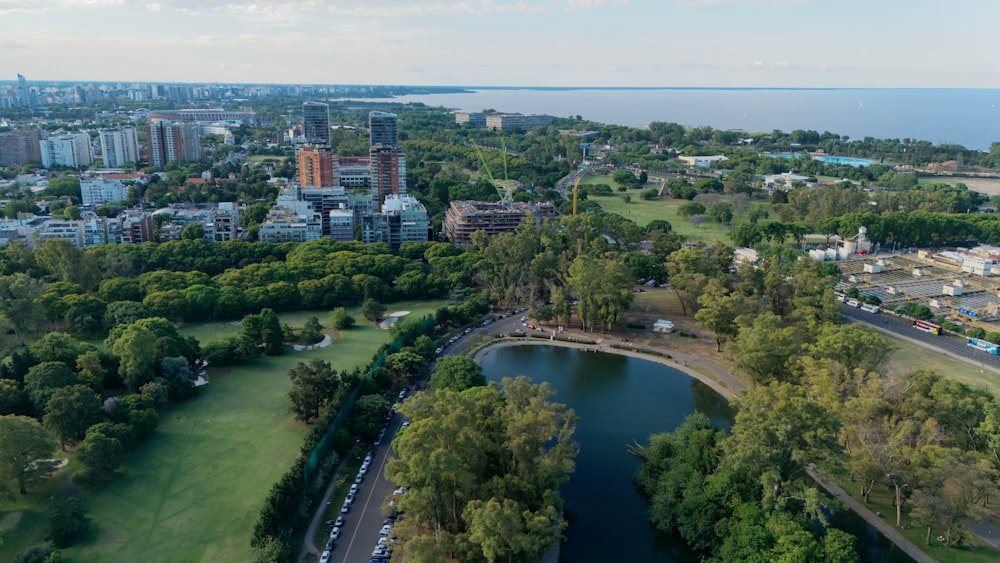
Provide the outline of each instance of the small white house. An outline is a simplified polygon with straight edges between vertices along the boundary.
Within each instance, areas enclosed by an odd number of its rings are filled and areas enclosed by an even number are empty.
[[[671,321],[667,320],[659,319],[654,323],[653,328],[654,332],[666,333],[670,333],[674,331],[674,325]]]

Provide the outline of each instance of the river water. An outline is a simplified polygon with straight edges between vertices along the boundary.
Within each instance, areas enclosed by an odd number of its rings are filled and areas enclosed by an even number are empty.
[[[673,430],[694,410],[705,412],[719,427],[728,428],[733,415],[726,401],[707,386],[679,371],[648,360],[560,347],[526,345],[494,348],[483,356],[481,364],[488,381],[498,381],[503,377],[527,375],[536,383],[548,381],[556,391],[554,400],[572,407],[580,418],[576,434],[580,447],[575,471],[562,489],[569,526],[566,542],[561,547],[560,562],[572,563],[624,561],[695,563],[699,559],[679,538],[656,532],[646,518],[647,503],[634,487],[632,479],[640,461],[626,451],[629,444],[646,444],[651,434]],[[909,560],[886,548],[884,540],[856,520],[846,523],[866,544],[864,561],[894,562]]]
[[[466,93],[401,96],[392,101],[417,102],[464,111],[491,109],[504,112],[545,114],[562,117],[581,115],[586,120],[643,128],[653,121],[673,122],[690,127],[708,126],[719,129],[737,129],[754,132],[805,130],[828,131],[856,139],[867,137],[900,139],[910,138],[938,143],[952,143],[978,150],[988,150],[992,142],[1000,140],[1000,90],[982,89],[763,89],[741,88],[574,89],[515,89],[499,88],[475,90]]]

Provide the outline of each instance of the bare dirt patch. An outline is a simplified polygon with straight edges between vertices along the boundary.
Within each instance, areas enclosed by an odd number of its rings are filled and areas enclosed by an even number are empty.
[[[935,176],[931,178],[934,182],[947,183],[953,185],[959,183],[965,184],[971,190],[979,192],[988,195],[1000,195],[1000,178],[982,178],[966,177],[944,176]]]

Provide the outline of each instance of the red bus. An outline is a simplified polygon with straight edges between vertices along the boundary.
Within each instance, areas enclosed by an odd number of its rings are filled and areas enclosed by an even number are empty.
[[[926,321],[920,320],[913,321],[913,326],[915,329],[930,333],[937,335],[941,335],[941,328],[940,326]]]

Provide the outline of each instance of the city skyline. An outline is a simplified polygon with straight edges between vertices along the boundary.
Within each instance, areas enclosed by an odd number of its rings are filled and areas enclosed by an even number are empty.
[[[928,0],[842,1],[835,4],[810,0],[441,0],[426,1],[362,0],[165,0],[141,2],[126,0],[36,0],[30,3],[0,0],[0,77],[14,79],[19,72],[32,81],[120,81],[198,83],[381,84],[485,86],[711,87],[1000,88],[1000,66],[992,56],[992,23],[1000,13],[1000,5],[982,0],[967,0],[948,7]]]

